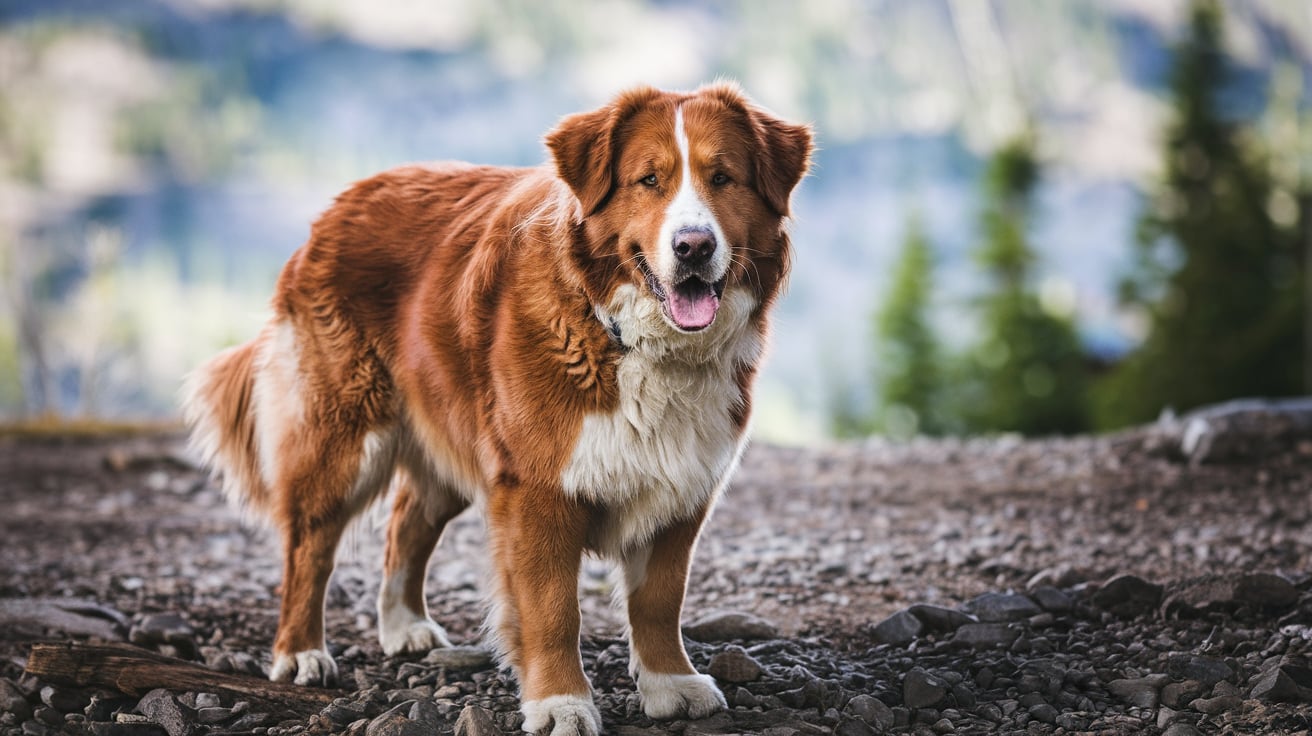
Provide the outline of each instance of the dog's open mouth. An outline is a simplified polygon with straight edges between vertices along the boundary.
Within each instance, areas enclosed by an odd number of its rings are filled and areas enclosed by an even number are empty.
[[[718,311],[725,284],[724,278],[712,284],[697,276],[689,276],[670,288],[666,287],[650,268],[644,259],[638,258],[638,264],[650,289],[660,302],[665,314],[675,326],[682,330],[692,332],[699,331],[711,325]]]

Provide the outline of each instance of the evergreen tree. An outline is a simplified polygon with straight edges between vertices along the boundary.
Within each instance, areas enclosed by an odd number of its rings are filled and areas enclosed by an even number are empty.
[[[1122,303],[1143,313],[1149,330],[1143,343],[1099,388],[1099,423],[1107,428],[1153,419],[1165,406],[1180,411],[1235,397],[1289,395],[1301,390],[1302,353],[1303,267],[1294,228],[1281,228],[1268,213],[1274,187],[1267,165],[1253,150],[1242,127],[1222,116],[1217,103],[1227,75],[1221,37],[1223,22],[1221,7],[1212,0],[1197,0],[1192,4],[1189,34],[1177,49],[1171,87],[1175,115],[1166,137],[1164,180],[1141,218],[1134,273],[1121,286]]]
[[[959,411],[968,429],[975,431],[1015,431],[1030,435],[1077,432],[1087,428],[1087,384],[1083,355],[1071,318],[1045,310],[1029,282],[1037,258],[1027,240],[1034,189],[1040,173],[1032,138],[1025,134],[1000,149],[991,160],[984,181],[983,242],[976,254],[987,275],[989,290],[980,302],[983,319],[981,339],[964,359]]]
[[[875,319],[875,367],[880,405],[873,423],[876,429],[898,438],[921,434],[941,434],[944,428],[938,405],[940,397],[939,351],[936,339],[928,320],[933,264],[931,246],[919,217],[914,215],[908,223],[904,244],[893,274],[886,300]]]

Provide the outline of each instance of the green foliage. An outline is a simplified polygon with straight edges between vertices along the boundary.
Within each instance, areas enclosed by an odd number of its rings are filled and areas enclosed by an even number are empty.
[[[1046,311],[1029,282],[1037,258],[1027,239],[1033,191],[1038,179],[1039,168],[1031,135],[1023,135],[1001,148],[991,160],[984,180],[985,206],[980,220],[984,237],[976,255],[988,278],[988,290],[980,300],[981,337],[960,363],[957,394],[954,401],[965,428],[971,431],[1013,431],[1031,435],[1078,432],[1087,428],[1087,382],[1082,350],[1070,316]]]
[[[943,433],[944,423],[939,404],[941,389],[938,344],[928,319],[932,281],[933,257],[930,243],[917,216],[909,222],[902,251],[894,270],[888,296],[875,321],[876,371],[881,405],[875,416],[874,428],[895,437],[907,437],[918,433],[934,435]]]
[[[1166,137],[1164,178],[1141,219],[1133,273],[1120,284],[1122,304],[1142,314],[1149,328],[1144,342],[1098,388],[1098,423],[1107,428],[1150,420],[1166,406],[1181,411],[1234,397],[1291,395],[1300,392],[1302,370],[1303,268],[1295,227],[1278,226],[1269,213],[1274,187],[1268,164],[1241,127],[1220,115],[1216,101],[1226,73],[1221,34],[1223,23],[1221,7],[1211,0],[1193,2],[1189,36],[1178,46],[1172,82],[1174,117]]]

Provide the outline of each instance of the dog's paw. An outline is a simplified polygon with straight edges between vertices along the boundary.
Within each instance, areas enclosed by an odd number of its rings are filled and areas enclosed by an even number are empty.
[[[550,728],[549,736],[598,736],[601,732],[601,721],[600,714],[590,695],[557,695],[534,701],[525,701],[522,705],[522,712],[525,719],[522,727],[523,731],[530,733],[538,733]]]
[[[697,674],[691,675],[677,675],[642,672],[638,678],[638,690],[643,702],[645,714],[652,719],[663,720],[678,718],[700,719],[727,708],[726,700],[710,676]]]
[[[387,622],[385,618],[379,629],[380,643],[384,652],[388,656],[405,653],[422,653],[438,648],[450,648],[452,645],[442,627],[429,618],[414,618],[405,622]]]
[[[315,649],[289,654],[277,654],[269,673],[269,680],[284,682],[292,679],[296,685],[331,686],[337,683],[338,673],[336,663],[327,651],[320,649]]]

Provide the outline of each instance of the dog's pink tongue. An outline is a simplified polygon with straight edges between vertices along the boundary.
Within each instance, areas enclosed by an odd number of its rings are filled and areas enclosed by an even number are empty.
[[[696,278],[691,278],[676,286],[669,294],[668,304],[673,321],[681,328],[687,330],[699,330],[711,324],[715,317],[719,306],[719,299],[715,294],[711,285]]]

